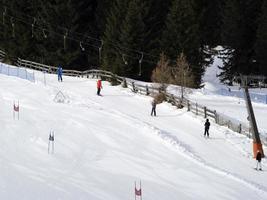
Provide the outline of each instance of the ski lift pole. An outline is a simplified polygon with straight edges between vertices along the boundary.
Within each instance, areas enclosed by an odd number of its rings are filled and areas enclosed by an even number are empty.
[[[3,25],[5,25],[5,21],[6,11],[7,10],[5,6],[3,14]]]
[[[125,65],[128,65],[128,63],[126,59],[125,58],[125,54],[122,54],[122,59]]]
[[[137,75],[141,76],[142,74],[142,67],[141,69],[142,65],[141,67],[143,58],[143,52],[141,52],[141,58],[139,60],[139,74]]]
[[[45,39],[47,38],[47,34],[45,33],[45,29],[42,29],[42,32]]]
[[[259,151],[261,152],[263,157],[264,157],[264,153],[262,147],[261,141],[260,138],[256,121],[252,105],[251,100],[249,93],[248,86],[248,79],[251,77],[245,76],[241,76],[241,86],[243,87],[244,91],[245,98],[247,111],[248,112],[249,122],[251,129],[252,133],[253,145],[253,149],[254,157],[256,157],[257,151]]]
[[[68,29],[66,29],[65,34],[63,37],[64,43],[64,50],[66,50],[66,39],[68,35]]]
[[[102,39],[101,42],[101,44],[98,50],[99,52],[99,66],[101,62],[101,53],[103,46],[104,43]]]
[[[82,45],[82,43],[81,40],[79,44],[82,51],[85,51],[85,49]]]
[[[12,16],[10,19],[10,20],[12,27],[12,37],[15,38],[15,24]]]
[[[247,85],[246,87],[245,85],[244,89],[246,105],[249,117],[249,121],[252,133],[253,144],[253,148],[254,156],[255,157],[258,150],[262,152],[262,156],[263,154],[264,156],[262,146],[259,134],[253,109],[249,93]]]
[[[34,27],[36,20],[36,18],[34,18],[34,20],[32,24],[32,39],[34,36]]]

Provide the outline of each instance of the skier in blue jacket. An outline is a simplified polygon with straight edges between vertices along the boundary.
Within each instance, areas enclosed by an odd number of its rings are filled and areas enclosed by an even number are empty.
[[[60,82],[64,81],[62,80],[62,76],[63,70],[61,66],[59,66],[57,70],[58,80],[58,81],[62,81]]]

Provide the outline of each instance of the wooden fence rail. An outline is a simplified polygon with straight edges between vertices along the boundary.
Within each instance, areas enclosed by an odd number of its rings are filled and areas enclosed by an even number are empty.
[[[0,58],[1,60],[5,57],[6,53],[4,51],[0,50]]]

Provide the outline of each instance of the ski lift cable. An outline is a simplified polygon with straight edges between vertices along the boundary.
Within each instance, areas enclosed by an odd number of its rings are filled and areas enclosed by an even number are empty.
[[[43,18],[39,13],[38,11],[37,14],[38,15],[40,19],[37,18],[36,22],[37,21],[44,23],[42,24],[48,26],[52,26],[62,30],[65,30],[66,28],[67,27],[58,26],[60,25],[55,25],[51,23],[46,22]],[[22,16],[26,16],[27,19],[25,20],[31,19],[35,18],[34,17],[30,15],[28,15],[20,11],[10,8],[7,6],[4,7],[9,8],[7,9],[11,11],[12,14],[12,11],[16,11],[15,12],[20,14]],[[96,40],[100,42],[100,39],[90,36],[87,36],[91,39],[92,39]],[[90,30],[91,33],[99,34],[95,31]],[[78,33],[76,34],[83,35],[82,33],[75,32]],[[3,4],[1,5],[6,5],[7,4]],[[24,20],[26,19],[21,19]],[[0,3],[1,4],[1,1]]]
[[[44,37],[45,38],[49,37],[48,36],[47,33],[51,33],[55,35],[62,36],[64,37],[65,35],[65,38],[73,41],[79,42],[80,45],[83,51],[86,49],[82,46],[82,45],[81,41],[72,37],[68,36],[68,31],[65,31],[65,33],[64,35],[54,31],[47,29],[49,28],[44,28],[37,25],[36,25],[36,29],[39,30],[41,30]],[[32,25],[36,24],[36,21],[37,21],[35,17],[33,18],[34,22],[32,23],[30,23],[20,18],[14,17],[10,15],[8,15],[10,18],[12,23],[14,19],[14,18],[18,21],[19,21],[27,25]],[[127,63],[126,57],[129,57],[134,59],[138,59],[138,57],[129,55],[124,53],[123,56],[124,62]],[[100,47],[95,45],[93,45],[89,43],[83,42],[86,45],[91,46],[95,48],[102,48],[103,44],[103,40],[99,40],[101,41],[101,45]],[[144,60],[145,62],[154,64],[156,63],[150,60]],[[68,29],[64,29],[66,30]],[[119,47],[121,47],[120,45]]]
[[[61,34],[57,32],[47,29],[49,28],[45,28],[38,26],[36,26],[36,29],[38,29],[42,31],[44,36],[45,36],[46,39],[47,35],[45,32],[54,34],[55,35],[62,36],[64,37],[65,35],[66,39],[67,39],[79,42],[81,41],[79,40],[69,36],[68,34],[67,36],[65,32],[65,34]],[[90,44],[91,43],[85,43],[84,41],[84,44],[97,48],[99,48],[98,46]],[[28,24],[29,26],[29,23],[24,21],[20,19],[17,20],[25,24]],[[12,17],[11,15],[10,17]]]
[[[130,49],[125,47],[123,47],[120,45],[118,45],[113,42],[113,44],[111,45],[116,46],[122,48],[125,50],[132,51],[138,53],[139,53],[142,51]],[[100,42],[103,40],[87,35],[87,38],[90,39]],[[50,23],[48,23],[44,21],[46,20],[42,20],[42,22],[43,24],[48,26],[52,24]],[[84,34],[72,31],[70,32],[74,32],[72,33],[82,36],[84,36]],[[158,58],[157,56],[147,53],[142,52],[146,55],[151,56],[157,58]],[[65,27],[57,26],[56,27],[58,28],[63,29],[65,30],[66,28]],[[25,14],[26,16],[30,18],[35,18],[31,16]],[[18,17],[19,21],[23,21],[26,22],[20,18],[19,19]]]
[[[112,42],[111,45],[116,47],[120,47],[120,48],[125,50],[130,51],[137,53],[141,53],[142,51],[134,49],[130,49],[130,48],[123,47],[119,44],[117,42],[111,41]],[[87,35],[87,38],[90,39],[100,42],[102,41],[101,39],[97,38]],[[149,53],[143,52],[143,54],[147,56],[154,57],[157,59],[158,59],[158,56],[153,55]],[[15,11],[18,13],[22,13],[22,15],[27,16],[29,18],[30,18],[34,19],[35,18],[31,16],[26,14],[19,11]],[[45,22],[45,20],[42,20],[42,23],[47,26],[53,26],[53,24]],[[65,29],[67,28],[63,27],[57,25],[53,27],[58,27],[56,28],[63,30],[67,30]],[[84,36],[84,34],[73,31],[69,31],[72,32],[74,34],[76,34],[80,36]],[[11,9],[9,10],[13,10],[15,9]],[[20,21],[22,21],[21,18]]]
[[[57,32],[50,30],[46,29],[48,28],[39,27],[37,24],[35,28],[41,30],[45,38],[47,38],[48,37],[46,33],[45,32],[54,34],[55,35],[62,36],[64,37],[65,35],[65,38],[80,43],[80,40],[73,37],[71,37],[65,33],[66,34],[61,34]],[[6,15],[13,19],[17,19],[16,20],[21,22],[27,25],[31,25],[31,27],[33,23],[29,23],[25,21],[20,18],[17,18],[10,15]],[[137,56],[132,56],[125,53],[124,54],[124,58],[126,57],[130,57],[134,59],[139,59],[140,62],[140,58],[136,57]],[[100,49],[99,48],[101,47],[85,42],[83,42],[84,44],[92,47]],[[150,60],[148,60],[142,59],[142,61],[146,62],[147,63],[155,64],[158,63]],[[140,51],[134,50],[134,52],[141,53],[143,55],[151,55]],[[115,44],[115,46],[120,48],[123,49],[131,50],[132,49],[123,48],[125,47],[117,46]],[[103,46],[103,40],[99,40],[101,41],[101,46]],[[128,63],[127,60],[126,62]]]

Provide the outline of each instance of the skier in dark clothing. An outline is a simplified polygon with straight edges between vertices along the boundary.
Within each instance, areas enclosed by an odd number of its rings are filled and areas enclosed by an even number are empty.
[[[204,137],[207,135],[208,138],[209,136],[209,130],[210,124],[209,119],[206,119],[206,121],[204,125],[205,126]]]
[[[153,100],[152,105],[151,116],[154,116],[152,115],[156,116],[156,104],[155,100]]]
[[[260,151],[259,150],[257,151],[256,160],[257,162],[255,170],[256,169],[257,171],[259,166],[259,170],[262,170],[261,161],[262,155]]]

